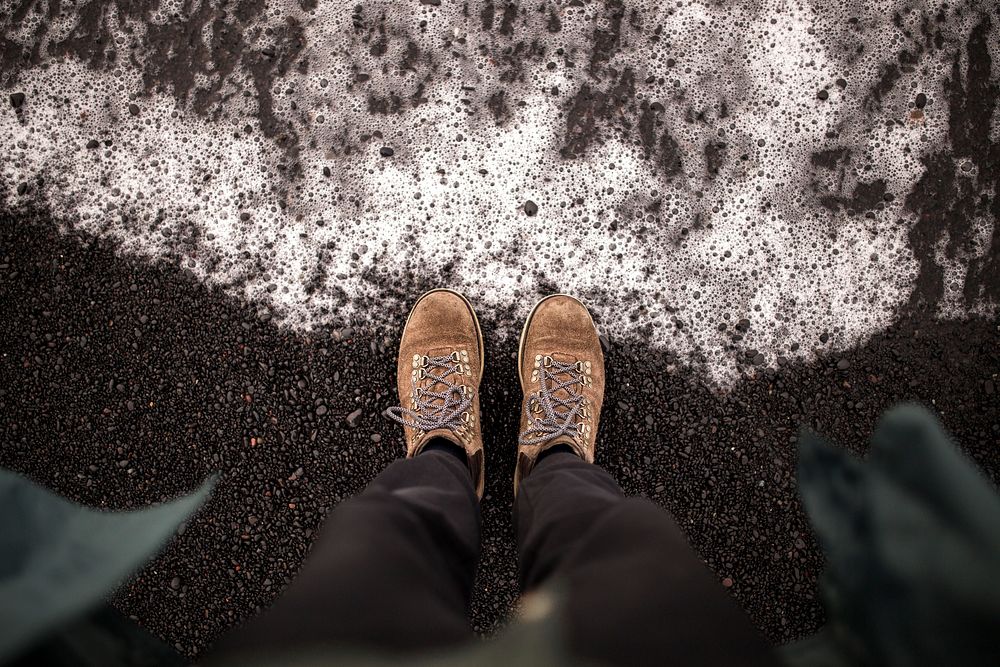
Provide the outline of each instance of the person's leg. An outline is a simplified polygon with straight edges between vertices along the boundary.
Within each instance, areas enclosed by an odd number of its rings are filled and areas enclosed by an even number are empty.
[[[515,507],[521,591],[530,591],[543,584],[558,581],[565,595],[565,629],[571,649],[580,656],[611,664],[754,665],[777,664],[769,647],[756,631],[743,611],[731,600],[691,548],[677,525],[663,509],[646,500],[625,498],[617,483],[605,470],[569,452],[544,453],[520,485]]]
[[[478,500],[464,451],[451,443],[434,440],[418,456],[393,462],[359,495],[340,504],[327,519],[299,575],[273,607],[222,640],[215,648],[215,654],[300,648],[318,644],[357,645],[393,650],[423,649],[450,645],[472,638],[466,614],[479,552],[480,517]]]

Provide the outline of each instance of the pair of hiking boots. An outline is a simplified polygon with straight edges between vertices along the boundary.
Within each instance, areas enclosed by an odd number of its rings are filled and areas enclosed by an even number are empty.
[[[483,496],[485,472],[480,413],[479,387],[485,365],[482,331],[472,305],[463,295],[448,289],[434,289],[420,297],[410,313],[403,332],[398,355],[397,382],[400,406],[388,409],[386,415],[403,425],[408,458],[418,455],[434,438],[442,438],[464,449],[478,497]],[[590,313],[580,301],[567,295],[555,294],[540,300],[529,314],[520,337],[518,367],[523,395],[514,486],[515,496],[522,478],[528,475],[542,452],[557,445],[566,445],[585,461],[593,462],[597,428],[604,395],[604,360],[599,338]]]

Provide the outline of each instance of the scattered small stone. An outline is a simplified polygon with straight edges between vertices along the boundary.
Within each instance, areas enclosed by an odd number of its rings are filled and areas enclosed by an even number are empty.
[[[726,588],[731,588],[733,585],[733,579],[729,577],[725,577],[722,581],[722,585]]]
[[[316,408],[315,413],[317,416],[321,416],[325,415],[328,411],[328,409],[326,405],[321,404]]]
[[[362,409],[357,409],[349,414],[346,418],[346,421],[349,426],[353,428],[357,426],[359,421],[362,416]]]
[[[10,94],[9,99],[11,106],[15,109],[20,109],[25,101],[25,94],[22,92],[18,92]]]
[[[538,208],[537,204],[530,200],[529,200],[524,203],[524,209],[525,213],[529,216],[533,216],[537,214]]]
[[[136,104],[132,103],[128,105],[129,113],[133,116],[138,116],[140,112],[140,108]]]
[[[829,94],[828,90],[824,89],[822,89],[817,93],[817,97],[821,100],[826,100],[829,98]]]
[[[181,578],[176,576],[171,579],[170,583],[170,587],[174,590],[178,590],[181,585]]]
[[[837,363],[837,368],[842,371],[848,370],[850,368],[851,364],[849,360],[845,358],[841,358]]]
[[[384,146],[380,148],[380,155],[383,157],[392,157],[394,154],[394,150],[390,147]]]
[[[915,100],[915,104],[918,109],[922,109],[926,106],[927,100],[927,96],[923,93],[918,93]]]
[[[94,149],[98,148],[100,144],[97,140],[93,139],[92,139],[87,142],[86,147],[88,149]]]
[[[382,439],[381,435],[377,433],[373,433],[372,435],[371,433],[370,439],[375,443],[380,443]]]

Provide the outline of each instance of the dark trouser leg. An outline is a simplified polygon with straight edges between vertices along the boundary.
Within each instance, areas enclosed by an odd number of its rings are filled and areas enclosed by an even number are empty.
[[[765,641],[760,637],[742,610],[731,600],[690,547],[677,525],[663,509],[643,499],[626,499],[614,479],[601,468],[566,452],[546,456],[521,484],[515,509],[521,590],[529,591],[551,579],[560,581],[565,592],[565,627],[571,648],[581,656],[608,663],[626,665],[760,665],[777,663]]]
[[[442,451],[429,451],[414,458],[393,462],[359,495],[340,504],[327,519],[299,575],[272,608],[222,640],[215,650],[219,653],[291,648],[320,644],[358,645],[401,650],[432,648],[453,644],[472,638],[466,614],[479,553],[480,525],[479,507],[468,468],[460,458]]]

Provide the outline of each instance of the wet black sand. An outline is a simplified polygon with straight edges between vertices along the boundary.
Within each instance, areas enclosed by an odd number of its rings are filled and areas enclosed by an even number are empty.
[[[0,218],[0,463],[84,503],[118,509],[138,507],[190,490],[215,471],[222,473],[215,497],[162,554],[117,593],[114,605],[193,657],[222,633],[273,600],[295,574],[325,513],[363,486],[401,451],[400,430],[378,414],[394,401],[394,351],[405,313],[398,312],[394,329],[373,329],[362,320],[308,337],[287,333],[250,306],[207,288],[174,266],[118,257],[110,244],[74,232],[63,236],[42,215],[39,220]],[[806,423],[859,453],[880,412],[897,401],[916,400],[933,409],[995,483],[1000,477],[998,398],[1000,335],[996,320],[934,321],[917,307],[888,330],[855,349],[821,356],[816,362],[759,370],[724,395],[714,391],[667,355],[636,340],[610,340],[608,392],[597,457],[630,493],[651,497],[673,513],[699,553],[772,642],[784,642],[817,630],[824,618],[815,592],[822,559],[796,496],[794,477],[796,428]],[[482,391],[487,470],[482,560],[472,612],[474,630],[487,635],[501,623],[517,596],[510,511],[519,388],[515,377],[515,340],[500,342],[491,332],[491,314],[483,312],[489,357]],[[423,288],[415,283],[392,290]]]

